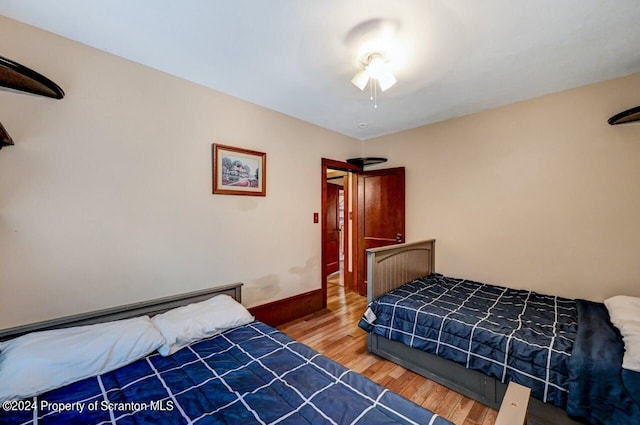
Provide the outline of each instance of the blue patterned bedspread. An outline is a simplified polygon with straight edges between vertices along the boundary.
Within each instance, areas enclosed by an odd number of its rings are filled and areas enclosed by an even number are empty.
[[[372,301],[369,308],[375,316],[366,313],[358,325],[365,330],[456,362],[468,368],[478,370],[503,382],[514,381],[531,388],[534,397],[561,407],[565,406],[567,397],[568,364],[577,328],[577,312],[574,300],[539,294],[531,291],[517,290],[433,274],[404,285]]]
[[[27,411],[10,413],[0,408],[0,423],[5,424],[166,424],[383,424],[395,423],[444,425],[450,422],[317,353],[307,346],[260,322],[254,322],[197,343],[166,358],[155,354],[109,373],[87,379],[29,400],[34,406],[22,406]]]

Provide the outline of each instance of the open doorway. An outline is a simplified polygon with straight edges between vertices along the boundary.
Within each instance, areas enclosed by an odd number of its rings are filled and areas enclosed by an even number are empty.
[[[327,169],[326,180],[326,203],[324,219],[326,224],[326,249],[325,266],[328,284],[336,284],[345,287],[345,273],[349,267],[349,254],[350,227],[349,213],[351,209],[349,197],[350,193],[349,186],[351,179],[350,172],[332,169]]]
[[[351,291],[367,296],[366,250],[398,243],[403,243],[405,239],[405,171],[402,167],[364,171],[359,166],[343,162],[322,158],[322,275],[323,307],[326,308],[328,283],[340,285],[346,291]],[[343,222],[340,221],[340,186],[344,191]]]
[[[356,234],[357,225],[356,220],[356,190],[357,178],[355,173],[362,169],[349,163],[326,159],[322,159],[322,213],[321,217],[322,229],[322,286],[325,305],[328,285],[338,285],[347,291],[356,289],[356,284],[354,278],[356,268],[354,261]]]

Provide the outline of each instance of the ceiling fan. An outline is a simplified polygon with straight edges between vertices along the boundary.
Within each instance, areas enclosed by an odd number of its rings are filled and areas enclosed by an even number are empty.
[[[352,29],[347,36],[347,43],[353,50],[357,51],[354,63],[359,71],[353,76],[351,82],[362,91],[369,85],[369,96],[374,105],[377,109],[377,91],[384,92],[396,84],[397,80],[394,74],[402,60],[397,58],[402,57],[405,50],[401,37],[399,37],[400,23],[393,20],[379,18],[362,22]]]
[[[395,77],[389,68],[386,60],[383,54],[378,52],[370,53],[363,61],[364,69],[356,74],[351,81],[357,87],[363,91],[368,84],[370,84],[371,98],[374,102],[374,107],[377,108],[377,91],[378,85],[383,93],[397,82]]]
[[[364,70],[357,73],[352,79],[352,83],[357,86],[360,90],[364,90],[367,84],[371,80],[376,80],[383,92],[395,84],[397,80],[388,68],[385,58],[381,53],[374,52],[367,57],[365,61]]]
[[[0,56],[0,89],[18,92],[24,92],[36,95],[58,99],[62,99],[65,95],[63,90],[55,83],[49,79],[27,67],[6,58]],[[0,149],[5,146],[9,146],[14,144],[12,139],[2,124],[0,122]]]

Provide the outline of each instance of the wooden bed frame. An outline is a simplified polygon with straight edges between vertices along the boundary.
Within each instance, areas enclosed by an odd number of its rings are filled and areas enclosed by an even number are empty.
[[[227,285],[150,300],[71,316],[0,330],[0,341],[11,339],[31,332],[48,330],[99,323],[146,315],[151,316],[162,313],[174,308],[205,300],[220,294],[227,294],[241,303],[241,292],[242,282]]]
[[[508,386],[480,372],[468,369],[456,363],[388,339],[369,333],[367,337],[367,347],[369,352],[389,360],[495,409],[499,409]],[[406,244],[395,245],[367,250],[367,292],[368,302],[383,294],[412,280],[429,274],[435,271],[435,239]],[[529,405],[529,425],[577,425],[580,423],[570,419],[564,410],[531,397]]]

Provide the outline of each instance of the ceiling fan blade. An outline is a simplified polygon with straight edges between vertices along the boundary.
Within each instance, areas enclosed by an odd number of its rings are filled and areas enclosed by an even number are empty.
[[[55,83],[42,75],[16,62],[0,56],[0,86],[13,90],[49,97],[57,99],[62,99],[65,95],[63,90]]]

